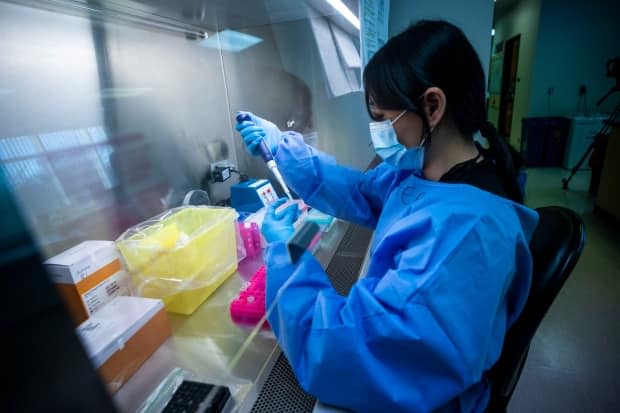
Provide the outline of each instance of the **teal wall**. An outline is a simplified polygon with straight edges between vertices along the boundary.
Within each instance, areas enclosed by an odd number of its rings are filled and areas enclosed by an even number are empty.
[[[605,61],[614,56],[620,57],[620,1],[592,0],[586,2],[573,0],[543,0],[541,8],[536,54],[534,61],[529,110],[529,116],[568,115],[576,110],[579,85],[586,84],[588,91],[588,102],[590,110],[596,110],[595,103],[614,83],[612,79],[605,77]],[[620,101],[620,92],[609,98],[599,111],[610,112],[615,104]],[[553,95],[548,100],[547,91],[551,86],[554,90]]]
[[[467,1],[457,0],[392,0],[390,7],[389,33],[390,37],[399,33],[416,21],[422,19],[444,19],[460,27],[468,38],[480,56],[483,67],[487,74],[489,65],[491,41],[491,33],[494,2],[490,0],[471,0]]]

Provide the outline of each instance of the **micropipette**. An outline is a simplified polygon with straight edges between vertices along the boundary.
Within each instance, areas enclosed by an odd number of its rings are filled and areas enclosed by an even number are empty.
[[[280,185],[289,199],[294,200],[283,178],[278,169],[272,153],[265,141],[262,139],[258,148],[260,154],[262,158],[266,163],[268,167]],[[251,121],[250,116],[245,113],[238,113],[236,116],[236,120],[239,122],[246,121]]]

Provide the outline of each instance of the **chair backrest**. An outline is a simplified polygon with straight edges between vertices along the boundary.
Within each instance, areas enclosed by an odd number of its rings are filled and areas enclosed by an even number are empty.
[[[488,376],[491,386],[491,402],[488,410],[493,412],[505,410],[521,373],[531,341],[543,318],[576,264],[582,252],[585,240],[584,224],[579,215],[573,211],[562,207],[545,207],[537,209],[539,222],[530,244],[533,260],[532,282],[526,306],[517,320],[507,332],[500,358],[489,372]]]

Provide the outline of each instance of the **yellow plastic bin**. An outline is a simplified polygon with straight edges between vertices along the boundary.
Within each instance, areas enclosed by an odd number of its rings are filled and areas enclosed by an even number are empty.
[[[237,216],[235,209],[202,206],[192,206],[173,209],[127,230],[115,241],[140,296],[163,299],[167,311],[183,314],[190,314],[230,276],[237,268],[237,260],[235,223]]]

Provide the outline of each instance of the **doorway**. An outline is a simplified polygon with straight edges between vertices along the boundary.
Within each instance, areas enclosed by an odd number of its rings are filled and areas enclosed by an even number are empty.
[[[501,91],[498,126],[498,130],[501,135],[509,141],[510,135],[513,117],[513,113],[516,85],[520,79],[517,76],[518,60],[519,56],[520,34],[505,41],[504,48],[504,62],[503,66]]]

